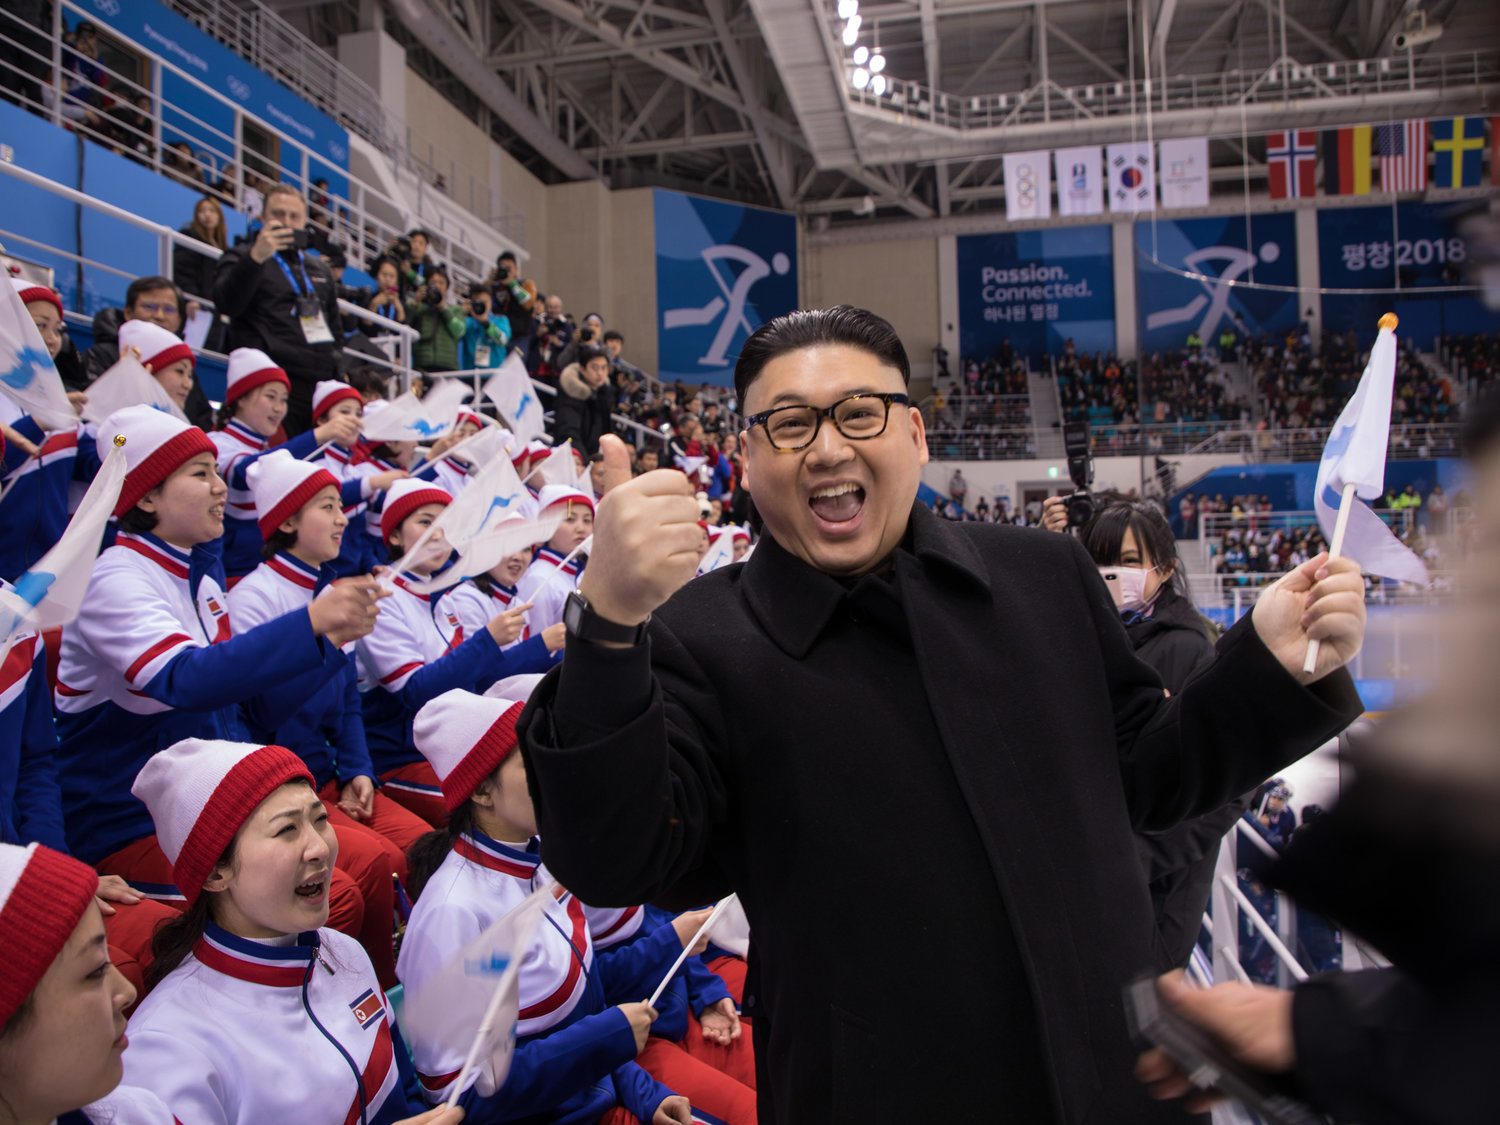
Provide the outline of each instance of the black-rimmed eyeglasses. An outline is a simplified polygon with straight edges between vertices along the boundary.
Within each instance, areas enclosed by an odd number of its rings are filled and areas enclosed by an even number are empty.
[[[861,393],[848,396],[825,408],[808,405],[791,405],[779,407],[747,417],[743,422],[747,430],[761,425],[771,446],[778,451],[799,451],[813,443],[825,418],[831,419],[840,434],[851,440],[867,440],[881,436],[887,428],[890,406],[894,404],[909,405],[910,397],[902,393]]]

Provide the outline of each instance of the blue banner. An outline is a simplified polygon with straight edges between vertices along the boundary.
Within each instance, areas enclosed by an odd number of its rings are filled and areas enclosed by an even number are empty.
[[[656,189],[654,203],[658,321],[658,376],[665,380],[681,378],[685,383],[730,384],[739,350],[747,336],[767,320],[795,309],[798,303],[796,222],[793,215]]]
[[[1049,353],[1061,352],[1064,342],[1072,338],[1079,352],[1112,352],[1115,347],[1113,261],[1110,226],[1100,225],[965,236],[957,238],[960,349],[963,359],[987,360],[1008,340],[1017,354],[1037,360]]]
[[[1471,247],[1455,224],[1448,205],[1410,202],[1381,206],[1321,210],[1318,217],[1321,286],[1326,290],[1386,290],[1360,294],[1324,293],[1322,309],[1324,329],[1339,332],[1355,331],[1363,349],[1373,339],[1380,314],[1394,310],[1400,319],[1398,334],[1429,351],[1436,335],[1500,331],[1500,316],[1488,311],[1474,293],[1421,293],[1423,289],[1467,285]]]
[[[338,123],[183,18],[152,0],[79,0],[78,11],[167,62],[308,150],[311,160],[309,178],[328,177],[333,187],[334,170],[348,170],[348,132]],[[212,128],[199,127],[186,118],[178,120],[169,112],[164,119],[170,131],[180,133],[190,142],[223,153],[229,147],[220,133],[232,133],[232,114],[224,112],[227,107],[176,76],[164,72],[164,95]],[[279,159],[286,172],[301,174],[300,151],[284,148]],[[74,27],[79,20],[73,11],[66,11],[66,24]]]
[[[1294,216],[1288,213],[1172,220],[1140,221],[1135,224],[1137,300],[1142,354],[1184,347],[1188,335],[1195,332],[1207,346],[1228,326],[1241,340],[1263,334],[1284,334],[1303,319],[1297,292],[1234,286],[1183,276],[1172,269],[1225,281],[1285,287],[1293,291],[1298,283]],[[1170,269],[1157,267],[1152,256]]]

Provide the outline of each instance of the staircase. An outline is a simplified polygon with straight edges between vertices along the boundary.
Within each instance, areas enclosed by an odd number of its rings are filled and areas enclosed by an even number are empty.
[[[1044,370],[1028,370],[1028,389],[1037,458],[1060,457],[1064,455],[1061,425],[1061,411],[1055,382],[1049,368]]]

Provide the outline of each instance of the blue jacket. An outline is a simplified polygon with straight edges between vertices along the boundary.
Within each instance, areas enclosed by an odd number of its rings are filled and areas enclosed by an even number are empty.
[[[51,702],[48,693],[45,648],[40,635],[25,632],[15,639],[0,664],[0,843],[23,845],[36,842],[66,852],[60,794],[55,767],[56,734],[53,727]]]
[[[69,496],[71,483],[91,481],[101,466],[94,439],[81,427],[44,433],[29,416],[23,416],[9,425],[39,447],[39,455],[30,456],[14,443],[6,443],[0,478],[6,493],[0,501],[0,519],[6,532],[0,539],[0,578],[11,582],[37,562],[58,541],[69,520]]]

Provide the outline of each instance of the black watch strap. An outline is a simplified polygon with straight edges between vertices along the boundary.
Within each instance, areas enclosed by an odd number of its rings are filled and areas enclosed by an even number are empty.
[[[630,645],[639,644],[645,637],[650,617],[636,625],[624,625],[610,621],[598,615],[579,591],[575,590],[570,592],[564,605],[563,620],[567,634],[583,641]]]

